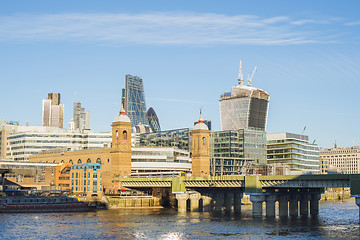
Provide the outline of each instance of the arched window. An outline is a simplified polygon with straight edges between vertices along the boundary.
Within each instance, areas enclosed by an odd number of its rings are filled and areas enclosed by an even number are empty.
[[[91,159],[89,157],[87,160],[87,163],[91,163]]]
[[[54,160],[53,163],[56,163],[56,160]]]
[[[110,161],[110,159],[107,159],[108,164]]]
[[[126,140],[127,140],[127,131],[125,129],[123,132],[123,139]]]
[[[96,163],[101,164],[101,159],[99,158],[97,158]]]
[[[61,163],[64,163],[64,160],[61,160]]]
[[[118,130],[116,130],[116,140],[118,140]]]
[[[204,137],[202,138],[203,144],[204,145],[206,145],[206,138]]]
[[[72,165],[73,162],[70,158],[69,163],[71,163]]]
[[[82,163],[81,159],[78,159],[77,163],[80,164]]]

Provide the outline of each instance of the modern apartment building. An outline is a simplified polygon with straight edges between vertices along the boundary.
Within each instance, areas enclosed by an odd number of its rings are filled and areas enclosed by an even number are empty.
[[[75,131],[69,131],[65,129],[54,127],[28,126],[14,126],[8,125],[3,127],[1,134],[1,155],[5,158],[20,161],[26,161],[29,159],[29,155],[38,154],[43,151],[51,149],[54,151],[82,150],[84,149],[111,148],[111,132],[99,133],[88,131],[83,132]]]
[[[335,173],[350,174],[360,174],[360,146],[354,146],[352,147],[345,147],[339,148],[337,147],[325,149],[320,150],[320,170],[321,174]]]
[[[122,104],[124,107],[126,114],[130,119],[133,126],[141,123],[145,125],[149,125],[146,107],[144,92],[143,81],[140,77],[129,75],[125,75],[125,87],[122,91]]]
[[[81,103],[77,101],[75,101],[74,104],[74,115],[73,119],[74,123],[74,129],[82,131],[83,130],[90,130],[90,112],[85,112],[85,108],[83,108],[81,107]]]
[[[268,164],[289,166],[290,174],[304,174],[308,173],[319,174],[319,149],[318,145],[309,142],[308,136],[298,134],[288,133],[275,133],[273,134],[267,134],[267,156]]]
[[[70,184],[71,192],[77,195],[86,196],[102,196],[102,175],[101,164],[95,163],[86,163],[82,164],[75,164],[71,166],[70,175]]]
[[[54,127],[63,128],[64,109],[64,105],[60,103],[60,93],[49,93],[48,95],[48,99],[44,99],[43,101],[42,116],[42,126],[47,126]]]

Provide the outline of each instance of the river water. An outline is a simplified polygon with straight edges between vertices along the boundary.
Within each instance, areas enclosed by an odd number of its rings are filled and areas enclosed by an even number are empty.
[[[259,219],[252,219],[250,206],[242,206],[242,212],[241,216],[214,215],[210,213],[196,213],[196,212],[180,214],[173,209],[149,209],[145,210],[135,209],[122,209],[104,210],[87,213],[63,213],[59,214],[53,213],[29,214],[0,214],[0,239],[175,239],[306,239],[360,239],[359,210],[353,199],[342,202],[326,202],[320,203],[320,212],[317,218],[310,217],[282,218],[268,219],[264,217]]]

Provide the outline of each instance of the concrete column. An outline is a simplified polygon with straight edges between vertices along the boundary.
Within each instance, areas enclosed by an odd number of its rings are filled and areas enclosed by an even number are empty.
[[[205,195],[201,196],[201,197],[203,201],[203,211],[206,212],[211,212],[212,210],[212,198],[208,196],[204,196]]]
[[[266,217],[275,217],[275,203],[277,200],[277,196],[274,194],[269,194],[271,195],[267,195],[265,196],[266,208]]]
[[[310,194],[306,192],[302,192],[304,193],[301,193],[300,200],[300,215],[303,216],[307,216],[309,212],[309,206]]]
[[[198,193],[192,193],[194,194],[190,194],[190,211],[193,212],[198,212],[199,210],[199,202],[201,195]]]
[[[311,194],[310,205],[310,214],[314,216],[319,214],[319,201],[321,198],[321,194],[319,193],[313,193]]]
[[[187,208],[187,200],[189,197],[190,196],[186,193],[182,193],[180,194],[176,194],[176,198],[178,203],[178,211],[179,213],[183,213],[186,212]]]
[[[359,208],[359,223],[360,221],[360,195],[355,195],[355,202],[356,204]]]
[[[224,194],[220,192],[221,193],[215,193],[214,196],[215,203],[215,207],[214,211],[217,212],[221,212],[223,207],[224,201]]]
[[[241,200],[243,196],[243,193],[234,193],[234,212],[237,213],[241,213]]]
[[[298,216],[298,210],[299,206],[298,205],[299,197],[298,193],[291,193],[289,201],[289,215],[292,216]]]
[[[252,203],[252,211],[253,217],[261,217],[262,215],[262,204],[265,200],[265,195],[261,194],[262,195],[250,195],[250,200]]]
[[[234,193],[232,192],[226,192],[224,195],[225,211],[225,213],[229,214],[229,212],[230,214],[232,210],[232,206],[234,195]]]
[[[289,197],[287,193],[281,193],[278,198],[279,204],[279,216],[282,217],[287,217],[288,215],[289,207],[288,205],[289,201]]]

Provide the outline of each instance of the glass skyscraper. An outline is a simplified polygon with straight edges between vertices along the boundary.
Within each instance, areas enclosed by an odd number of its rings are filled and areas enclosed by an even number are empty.
[[[161,129],[160,125],[159,120],[153,108],[151,107],[150,107],[147,112],[148,117],[148,121],[151,129],[153,133],[154,132],[158,132],[162,130]]]
[[[133,126],[141,123],[144,125],[149,125],[147,114],[143,85],[143,81],[140,77],[129,75],[125,75],[125,87],[122,92],[122,103],[126,112],[126,114],[130,119]]]

